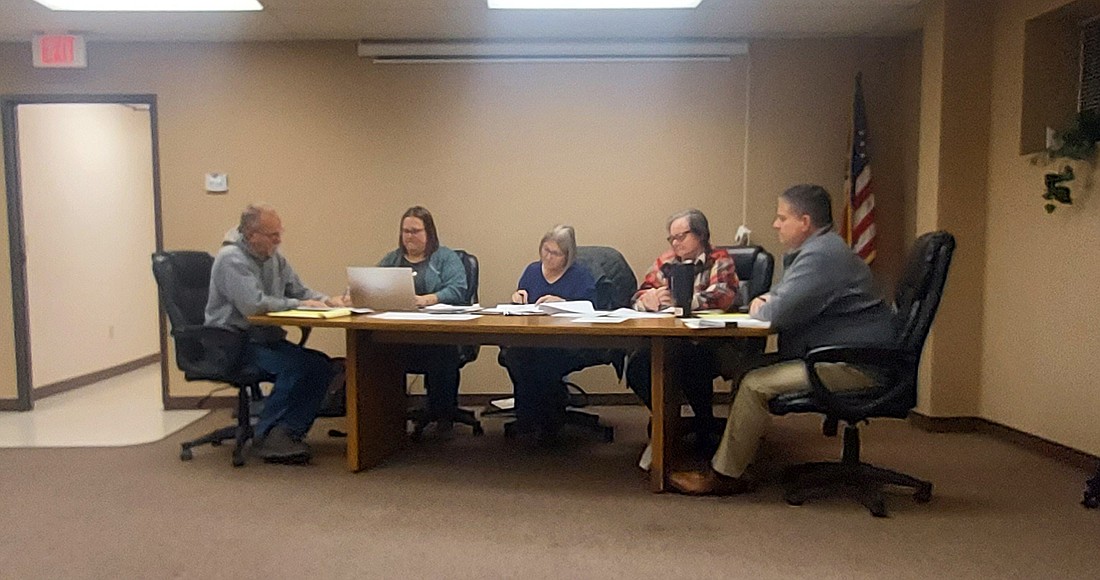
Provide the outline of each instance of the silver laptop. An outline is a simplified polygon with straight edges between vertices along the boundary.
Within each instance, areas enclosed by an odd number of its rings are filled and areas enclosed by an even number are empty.
[[[416,311],[413,269],[404,267],[347,267],[349,291],[353,308],[370,308],[377,311]]]

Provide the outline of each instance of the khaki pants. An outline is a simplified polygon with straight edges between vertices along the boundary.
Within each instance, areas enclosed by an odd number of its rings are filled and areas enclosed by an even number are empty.
[[[804,363],[799,360],[778,363],[753,370],[746,374],[733,401],[721,443],[712,460],[712,468],[719,473],[732,477],[740,477],[752,461],[771,417],[767,401],[780,394],[807,390],[811,388]],[[873,386],[874,380],[854,367],[841,363],[824,363],[817,366],[819,375],[827,388],[833,391],[843,391],[863,389]]]

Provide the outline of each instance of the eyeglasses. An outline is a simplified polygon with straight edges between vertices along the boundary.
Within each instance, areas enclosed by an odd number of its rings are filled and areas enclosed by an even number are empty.
[[[682,242],[686,237],[692,233],[690,230],[677,234],[673,234],[667,237],[667,241],[671,244],[673,243]]]
[[[402,234],[407,235],[416,235],[421,233],[425,231],[425,228],[402,228],[401,230]]]
[[[565,253],[557,250],[553,250],[544,248],[540,251],[543,255],[555,257],[564,257]]]

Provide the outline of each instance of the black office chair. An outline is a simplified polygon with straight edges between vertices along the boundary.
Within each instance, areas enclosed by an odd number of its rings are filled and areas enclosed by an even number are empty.
[[[586,267],[596,280],[596,309],[611,310],[628,306],[637,286],[637,280],[634,273],[620,252],[613,248],[604,246],[579,246],[577,250],[576,261]],[[565,424],[572,425],[595,432],[605,441],[609,443],[614,441],[614,427],[601,424],[599,415],[578,410],[587,404],[587,395],[582,388],[565,377],[562,382],[570,394],[569,405],[565,413]],[[599,349],[593,353],[592,366],[607,364],[612,365],[619,379],[623,377],[626,353],[620,349]],[[510,437],[515,435],[515,420],[504,424],[505,437]],[[503,367],[505,347],[497,360]]]
[[[800,505],[807,499],[828,495],[836,491],[845,491],[854,496],[877,517],[887,516],[882,488],[887,485],[906,487],[914,490],[913,499],[921,503],[930,501],[933,484],[895,471],[873,466],[860,460],[859,424],[872,418],[885,417],[905,419],[917,401],[917,376],[922,349],[939,304],[955,245],[954,237],[945,231],[924,234],[916,240],[894,296],[896,312],[894,320],[899,335],[893,348],[874,348],[855,346],[826,346],[812,350],[803,357],[812,388],[803,392],[780,395],[769,402],[770,411],[778,416],[793,413],[819,413],[825,416],[823,431],[826,436],[836,436],[839,421],[845,422],[841,462],[810,463],[794,467],[787,474],[791,481],[784,498],[790,505]],[[872,389],[849,392],[832,392],[827,389],[816,372],[816,364],[837,362],[861,365],[875,370],[882,379]]]
[[[462,305],[472,305],[479,302],[478,292],[479,288],[479,262],[476,256],[463,250],[454,250],[462,262],[466,275],[467,289]],[[466,409],[456,408],[450,418],[453,422],[470,426],[474,435],[479,436],[484,434],[484,430],[479,420],[474,412]],[[413,425],[412,439],[420,440],[424,430],[434,420],[426,416],[420,409],[409,412],[408,419]],[[459,354],[460,368],[477,359],[480,351],[480,345],[459,345]]]
[[[1097,471],[1093,478],[1087,481],[1082,503],[1086,508],[1095,509],[1100,507],[1100,467],[1099,465]]]
[[[271,379],[254,368],[242,367],[241,359],[247,340],[246,333],[228,329],[203,326],[205,306],[207,302],[213,257],[206,252],[192,251],[167,251],[154,253],[152,257],[152,269],[158,285],[160,301],[168,316],[175,347],[176,363],[187,381],[205,380],[229,384],[238,390],[236,424],[216,430],[199,438],[181,444],[180,458],[185,461],[193,459],[192,447],[204,445],[219,446],[226,440],[236,440],[232,456],[232,463],[236,468],[245,464],[244,446],[253,435],[250,419],[250,403],[263,398],[259,383]]]
[[[737,304],[741,305],[741,310],[747,312],[748,304],[755,298],[767,292],[771,287],[774,271],[774,257],[761,246],[717,246],[727,251],[734,260],[736,272],[739,280]]]
[[[728,252],[735,262],[735,268],[739,282],[736,301],[741,312],[748,312],[750,302],[755,298],[769,291],[772,283],[774,272],[774,257],[761,246],[717,246]],[[750,337],[740,339],[738,349],[744,352],[764,353],[767,343],[767,337]],[[745,368],[722,369],[723,378],[737,381]],[[724,429],[725,420],[720,420],[717,429]]]

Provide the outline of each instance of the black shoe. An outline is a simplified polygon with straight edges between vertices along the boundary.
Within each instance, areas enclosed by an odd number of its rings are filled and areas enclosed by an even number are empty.
[[[265,436],[254,441],[253,448],[253,453],[268,463],[291,464],[301,464],[308,463],[311,458],[311,450],[307,444],[291,436],[283,426],[276,425]]]
[[[561,433],[561,425],[551,422],[546,422],[538,428],[536,438],[537,444],[542,447],[550,448],[559,446],[562,442]]]
[[[435,436],[437,440],[447,441],[453,439],[454,435],[454,422],[450,419],[440,419],[435,422]]]

